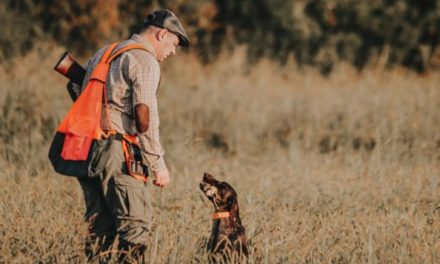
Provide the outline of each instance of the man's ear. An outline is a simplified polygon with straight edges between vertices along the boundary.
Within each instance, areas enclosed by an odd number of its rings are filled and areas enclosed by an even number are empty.
[[[157,32],[156,37],[158,41],[160,41],[164,39],[166,34],[167,34],[167,30],[165,29],[161,29]]]

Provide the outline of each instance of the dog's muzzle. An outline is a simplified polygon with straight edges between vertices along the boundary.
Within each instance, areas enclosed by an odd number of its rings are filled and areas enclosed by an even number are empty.
[[[200,187],[207,197],[213,197],[216,192],[217,192],[217,188],[213,186],[210,185],[210,184],[203,182],[201,184],[200,182]]]

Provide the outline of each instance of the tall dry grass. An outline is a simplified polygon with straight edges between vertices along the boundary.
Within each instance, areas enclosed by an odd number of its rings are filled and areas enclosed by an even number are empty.
[[[224,54],[214,65],[201,65],[189,54],[178,55],[163,66],[162,84],[159,93],[162,140],[172,172],[172,184],[162,191],[154,187],[150,189],[153,197],[157,227],[152,233],[149,243],[148,258],[151,263],[205,263],[207,259],[204,249],[211,226],[210,214],[214,211],[197,187],[203,173],[207,170],[218,178],[229,182],[238,192],[242,219],[252,243],[251,263],[440,263],[440,95],[438,74],[424,78],[400,71],[386,72],[370,69],[360,74],[342,64],[330,78],[324,78],[311,69],[281,68],[267,61],[250,66],[244,64],[243,50],[232,54]],[[64,177],[54,174],[46,158],[49,143],[59,120],[71,105],[64,87],[64,80],[50,69],[61,52],[59,47],[43,47],[17,63],[21,66],[12,72],[0,72],[0,166],[1,189],[0,196],[0,263],[85,263],[82,248],[87,226],[81,221],[84,207],[80,188],[73,178]]]

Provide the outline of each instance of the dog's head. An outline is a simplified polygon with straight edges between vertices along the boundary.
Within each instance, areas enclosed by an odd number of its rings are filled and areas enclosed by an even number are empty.
[[[202,182],[200,184],[200,188],[208,198],[215,206],[216,210],[223,211],[233,211],[238,210],[237,195],[234,189],[226,182],[221,182],[217,180],[211,175],[205,172],[203,178]]]

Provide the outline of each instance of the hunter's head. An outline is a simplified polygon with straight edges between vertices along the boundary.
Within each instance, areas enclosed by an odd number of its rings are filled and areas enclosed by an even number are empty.
[[[180,21],[174,13],[166,9],[158,10],[148,15],[144,22],[144,25],[141,34],[148,40],[155,50],[157,60],[161,62],[170,56],[175,54],[177,46],[183,46],[185,47],[189,45],[189,39]]]

